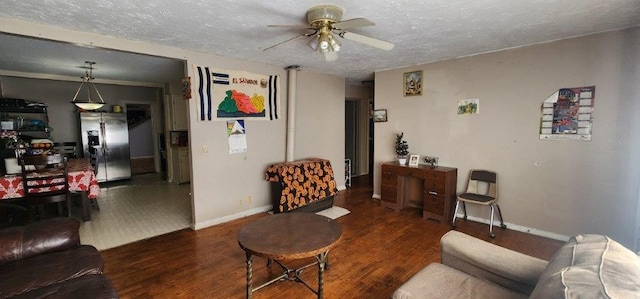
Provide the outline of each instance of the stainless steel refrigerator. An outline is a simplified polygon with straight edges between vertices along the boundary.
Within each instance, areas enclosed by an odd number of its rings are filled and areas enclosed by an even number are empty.
[[[96,177],[99,182],[127,179],[131,177],[130,153],[129,144],[129,137],[126,113],[89,112],[80,112],[80,125],[84,156],[85,158],[89,158],[96,172]]]

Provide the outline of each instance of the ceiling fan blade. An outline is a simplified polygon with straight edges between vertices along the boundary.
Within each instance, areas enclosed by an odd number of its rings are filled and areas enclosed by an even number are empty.
[[[356,18],[352,19],[339,22],[332,24],[333,29],[347,29],[359,27],[371,26],[375,25],[375,23],[365,18]]]
[[[310,25],[305,25],[299,24],[301,25],[267,25],[267,27],[284,28],[289,28],[306,29],[314,29],[309,26]]]
[[[263,51],[266,51],[270,49],[285,43],[291,41],[304,37],[309,36],[308,34],[304,34],[302,35],[296,36],[292,38],[285,40],[276,44],[263,49]]]
[[[350,32],[343,32],[338,35],[346,39],[365,44],[374,47],[384,50],[390,50],[394,48],[394,44],[389,42],[374,38],[354,33]]]
[[[334,51],[329,52],[325,53],[324,52],[325,60],[326,61],[336,61],[338,58],[338,53]]]

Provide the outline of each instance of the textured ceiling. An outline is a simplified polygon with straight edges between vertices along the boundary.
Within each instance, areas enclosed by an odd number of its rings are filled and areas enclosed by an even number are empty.
[[[274,0],[270,1],[242,0],[149,0],[145,1],[115,0],[3,0],[0,16],[156,44],[209,53],[279,66],[300,65],[301,69],[346,77],[350,83],[371,79],[374,71],[389,69],[510,48],[616,29],[640,25],[640,0],[430,0],[416,1],[402,0],[336,1],[332,3],[345,8],[343,19],[364,17],[377,24],[371,27],[354,28],[353,32],[392,42],[396,45],[392,51],[385,51],[343,39],[338,61],[326,62],[321,54],[313,51],[306,45],[307,39],[295,40],[266,51],[261,49],[304,33],[300,30],[281,28],[266,28],[270,24],[305,24],[305,12],[312,6],[325,3],[315,0]],[[135,78],[140,81],[162,80],[158,78],[146,78],[142,61],[148,67],[156,61],[167,68],[176,68],[176,62],[155,57],[141,58],[130,53],[82,48],[72,58],[61,56],[60,51],[73,53],[72,45],[47,46],[41,41],[31,47],[13,39],[14,47],[9,46],[2,36],[0,40],[0,69],[18,70],[33,65],[59,65],[72,64],[71,69],[77,70],[85,59],[98,61],[96,76],[105,76],[112,79]],[[12,54],[22,49],[17,46],[33,48],[8,62]],[[29,61],[19,58],[37,51],[42,52],[39,57],[31,57]],[[59,66],[51,66],[52,73]],[[39,59],[49,59],[44,62],[34,61]],[[80,58],[81,54],[94,56]],[[121,56],[123,63],[117,63]]]

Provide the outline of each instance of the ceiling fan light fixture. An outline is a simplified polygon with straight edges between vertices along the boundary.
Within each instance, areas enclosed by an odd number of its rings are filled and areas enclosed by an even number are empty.
[[[105,104],[105,103],[99,92],[96,87],[93,81],[95,79],[92,76],[93,65],[97,63],[91,61],[86,61],[84,62],[90,66],[86,67],[85,76],[81,77],[82,81],[71,102],[76,106],[81,109],[88,110],[94,110],[102,108]],[[78,100],[78,96],[85,85],[86,82],[87,100]],[[99,98],[100,102],[94,101],[91,99],[92,89]]]
[[[329,41],[330,46],[332,50],[336,52],[340,50],[341,44],[332,36],[330,36]]]
[[[318,48],[319,43],[318,38],[314,37],[309,40],[308,45],[313,51],[316,51]]]
[[[320,33],[318,39],[318,49],[323,53],[330,51],[331,51],[331,47],[330,43],[331,39],[331,35],[329,34]]]

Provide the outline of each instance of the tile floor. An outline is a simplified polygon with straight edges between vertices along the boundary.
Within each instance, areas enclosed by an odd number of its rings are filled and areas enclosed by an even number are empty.
[[[191,223],[191,207],[190,184],[172,184],[162,180],[159,174],[134,175],[131,180],[101,184],[101,194],[98,198],[100,210],[91,209],[91,220],[81,224],[80,231],[81,243],[95,246],[98,250],[102,250],[167,233],[189,227]]]

